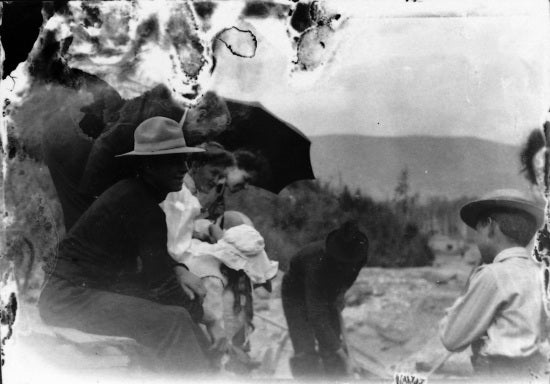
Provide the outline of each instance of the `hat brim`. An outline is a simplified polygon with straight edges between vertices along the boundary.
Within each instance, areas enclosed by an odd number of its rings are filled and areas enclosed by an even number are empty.
[[[525,201],[498,199],[489,199],[485,200],[480,200],[469,203],[463,206],[460,211],[460,216],[464,223],[466,223],[471,228],[476,229],[476,225],[479,217],[484,211],[495,208],[502,208],[515,210],[524,212],[529,214],[536,220],[537,228],[540,228],[544,223],[544,209],[532,203]]]
[[[153,156],[162,155],[177,154],[194,153],[205,152],[205,150],[201,148],[191,147],[183,147],[179,148],[176,148],[164,150],[154,151],[148,151],[144,152],[140,151],[133,151],[118,155],[114,157],[137,156]]]

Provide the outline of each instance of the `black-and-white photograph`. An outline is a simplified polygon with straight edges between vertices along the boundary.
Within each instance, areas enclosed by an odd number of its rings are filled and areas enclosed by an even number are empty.
[[[550,234],[546,225],[550,178],[550,4],[548,0],[16,0],[0,2],[1,81],[0,290],[0,383],[260,382],[473,383],[550,383]]]

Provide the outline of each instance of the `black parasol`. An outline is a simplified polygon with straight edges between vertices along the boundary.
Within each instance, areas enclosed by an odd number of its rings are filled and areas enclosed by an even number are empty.
[[[296,128],[290,124],[279,119],[258,102],[246,102],[229,99],[225,99],[231,115],[231,125],[215,139],[231,151],[241,149],[248,150],[263,157],[267,162],[269,169],[268,175],[262,175],[253,184],[259,187],[278,194],[285,187],[295,181],[306,179],[314,179],[310,158],[310,140]]]

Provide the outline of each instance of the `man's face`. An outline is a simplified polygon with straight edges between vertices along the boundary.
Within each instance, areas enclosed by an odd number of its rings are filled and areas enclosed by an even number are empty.
[[[482,260],[486,264],[491,263],[496,255],[494,240],[495,242],[494,236],[492,233],[491,227],[495,225],[494,221],[491,219],[487,222],[479,221],[476,226],[476,232],[475,230],[474,240],[480,252]]]
[[[234,166],[227,169],[227,177],[226,184],[231,192],[236,192],[246,188],[249,184],[253,178],[253,174],[241,168]]]
[[[175,154],[171,155],[166,155],[152,156],[146,159],[146,164],[144,170],[144,174],[154,185],[156,187],[165,192],[175,192],[181,190],[183,183],[183,178],[188,170],[186,161],[188,157],[184,154]]]
[[[185,121],[184,130],[188,132],[200,132],[204,134],[213,133],[211,134],[222,132],[226,128],[229,121],[229,116],[225,115],[213,117],[209,116],[207,110],[206,111],[200,103],[199,104],[190,108],[187,113]]]
[[[226,182],[226,173],[227,171],[225,167],[206,164],[195,169],[194,170],[192,175],[196,186],[199,191],[204,193],[208,192],[217,186]]]

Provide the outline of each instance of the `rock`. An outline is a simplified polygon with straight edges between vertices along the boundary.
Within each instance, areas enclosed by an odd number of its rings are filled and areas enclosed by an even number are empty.
[[[432,366],[425,362],[416,362],[415,367],[416,371],[419,372],[429,372],[432,368]]]
[[[397,344],[405,344],[409,339],[410,341],[411,336],[407,334],[407,332],[394,326],[389,325],[383,326],[378,325],[374,327],[378,334],[383,338]]]

